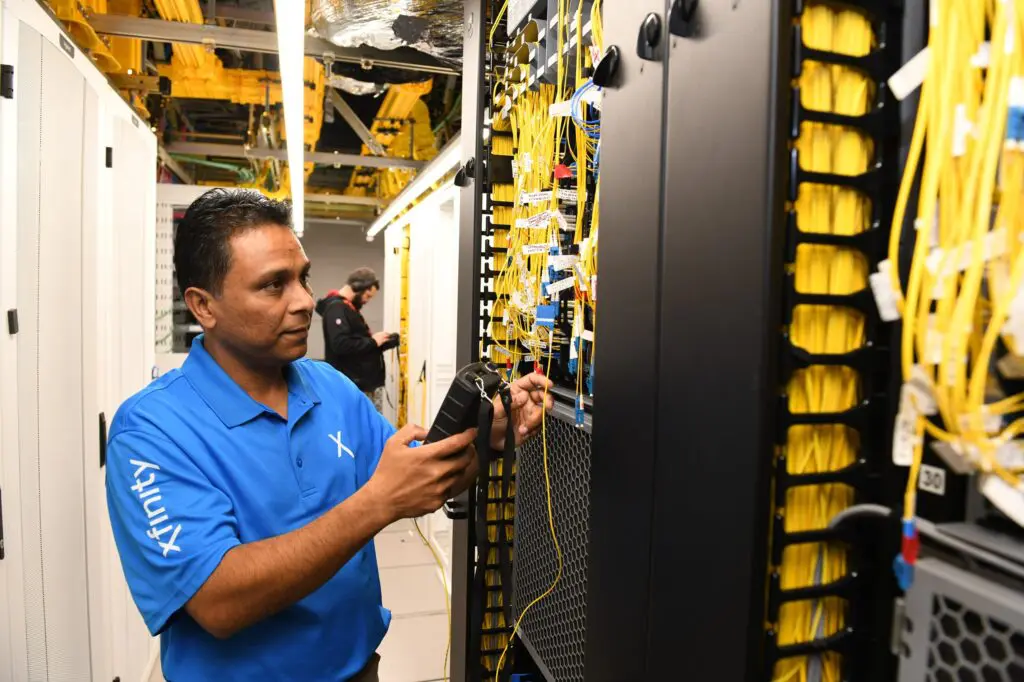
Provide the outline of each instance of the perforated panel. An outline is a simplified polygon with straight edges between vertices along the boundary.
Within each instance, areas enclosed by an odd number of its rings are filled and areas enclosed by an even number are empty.
[[[175,303],[174,299],[173,232],[173,208],[169,203],[162,202],[157,205],[156,222],[156,243],[155,266],[156,271],[155,294],[155,346],[158,353],[173,353],[173,311]]]
[[[907,598],[907,606],[902,635],[900,682],[1024,682],[1024,598],[1019,591],[929,557],[919,562],[915,572],[915,583]]]
[[[929,637],[928,666],[928,682],[978,681],[983,682],[1013,682],[1024,681],[1024,634],[999,620],[976,611],[947,596],[935,596]]]
[[[557,418],[549,417],[546,424],[546,438],[535,438],[520,450],[517,476],[514,561],[515,611],[519,615],[533,601],[548,590],[558,575],[559,562],[550,527],[547,487],[545,479],[544,444],[546,439],[548,477],[551,485],[551,502],[555,532],[562,559],[561,573],[552,593],[539,601],[524,616],[520,631],[539,657],[539,663],[551,673],[554,682],[582,682],[584,670],[589,519],[591,437],[585,431]]]

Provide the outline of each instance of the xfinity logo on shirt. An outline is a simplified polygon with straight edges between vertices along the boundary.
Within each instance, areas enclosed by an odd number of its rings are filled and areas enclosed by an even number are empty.
[[[339,431],[335,434],[328,434],[329,438],[337,445],[337,457],[340,458],[343,452],[347,454],[354,459],[354,454],[351,449],[350,449],[343,444],[341,438],[341,432]]]
[[[149,520],[150,529],[146,532],[147,536],[157,541],[165,558],[172,551],[180,553],[181,549],[176,543],[181,530],[180,524],[170,523],[166,509],[158,504],[162,499],[159,487],[154,486],[156,479],[156,472],[161,470],[159,466],[148,462],[130,459],[130,463],[138,467],[133,475],[136,482],[131,488],[137,495],[143,506]],[[150,469],[147,478],[139,478]],[[166,534],[171,534],[167,540],[163,539]]]

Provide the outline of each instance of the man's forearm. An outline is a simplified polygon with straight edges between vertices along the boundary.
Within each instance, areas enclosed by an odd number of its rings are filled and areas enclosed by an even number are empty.
[[[188,603],[187,611],[201,626],[216,637],[225,638],[278,612],[306,597],[325,583],[380,531],[394,520],[387,504],[368,487],[364,487],[315,521],[284,535],[239,546],[229,551],[211,577]]]

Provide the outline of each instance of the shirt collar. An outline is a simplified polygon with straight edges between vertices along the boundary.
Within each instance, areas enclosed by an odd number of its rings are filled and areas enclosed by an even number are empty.
[[[199,395],[228,428],[239,426],[271,410],[248,395],[220,366],[204,347],[204,334],[200,334],[193,340],[188,357],[182,367],[182,372]],[[315,404],[320,402],[319,396],[293,362],[285,367],[285,375],[290,393]]]

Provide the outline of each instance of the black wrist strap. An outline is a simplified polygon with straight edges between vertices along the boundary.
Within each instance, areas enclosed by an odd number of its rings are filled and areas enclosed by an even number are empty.
[[[512,483],[515,454],[515,428],[512,413],[512,400],[510,391],[504,388],[500,395],[507,421],[502,458],[502,488],[500,492],[500,518],[504,521],[508,507],[513,504]],[[499,526],[499,559],[502,582],[502,594],[506,628],[512,628],[514,623],[513,606],[512,601],[513,589],[511,545],[508,534],[510,529],[504,523]]]
[[[490,445],[493,417],[493,404],[488,400],[481,400],[478,415],[478,432],[476,442],[476,449],[480,471],[477,478],[475,494],[475,538],[477,550],[477,560],[473,578],[474,587],[470,602],[471,621],[469,626],[470,652],[471,659],[468,664],[470,682],[481,682],[483,674],[482,650],[482,633],[487,596],[486,573],[487,558],[491,547],[488,536],[487,512],[488,490],[492,452]]]

